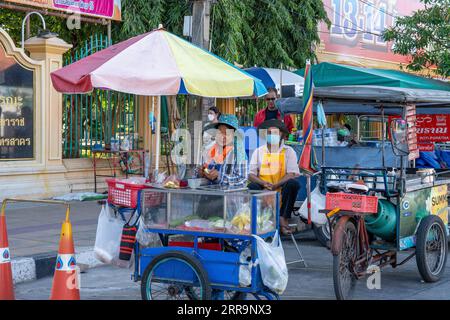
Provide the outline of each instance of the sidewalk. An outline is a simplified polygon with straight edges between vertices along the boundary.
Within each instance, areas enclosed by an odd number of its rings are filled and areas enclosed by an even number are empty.
[[[6,216],[9,245],[12,259],[13,275],[15,283],[37,279],[53,275],[60,238],[61,226],[65,218],[66,210],[64,206],[26,203],[9,203],[5,212]],[[78,264],[87,267],[92,267],[100,264],[93,255],[98,217],[101,207],[95,200],[86,202],[71,202],[71,217],[73,235]]]

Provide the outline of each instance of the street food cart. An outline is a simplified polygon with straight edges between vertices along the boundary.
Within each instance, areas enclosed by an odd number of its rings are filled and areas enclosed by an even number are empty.
[[[251,294],[257,299],[278,299],[278,295],[263,285],[260,270],[257,262],[258,258],[255,235],[265,239],[273,237],[278,226],[279,197],[276,192],[252,192],[245,189],[225,189],[219,186],[213,186],[197,189],[177,189],[157,188],[145,189],[140,192],[140,205],[138,209],[144,217],[146,232],[159,234],[164,246],[155,248],[142,248],[137,242],[135,248],[135,264],[134,281],[141,281],[141,291],[143,300],[176,299],[206,300],[215,299],[230,299],[234,300],[245,299],[246,294]]]
[[[134,246],[134,281],[141,281],[141,294],[143,300],[241,300],[246,298],[247,294],[251,294],[257,299],[279,299],[278,294],[264,286],[261,275],[256,236],[266,239],[274,237],[279,225],[279,193],[270,191],[253,191],[240,187],[226,187],[219,185],[202,186],[197,189],[183,188],[170,188],[155,184],[134,184],[118,179],[108,180],[109,188],[108,205],[118,212],[135,211],[140,220],[140,228],[147,234],[159,235],[161,245],[144,247],[137,240]]]

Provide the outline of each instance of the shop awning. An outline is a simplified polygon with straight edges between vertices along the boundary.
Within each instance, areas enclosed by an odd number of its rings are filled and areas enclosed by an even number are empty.
[[[312,68],[315,88],[325,87],[346,86],[368,86],[411,89],[418,89],[435,90],[450,91],[450,83],[442,81],[427,78],[399,71],[394,70],[365,68],[338,64],[332,63],[324,62],[312,66]],[[294,72],[301,76],[305,73],[303,68]]]

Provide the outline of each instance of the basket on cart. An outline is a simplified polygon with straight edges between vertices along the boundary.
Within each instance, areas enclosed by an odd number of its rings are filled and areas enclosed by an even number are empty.
[[[135,209],[138,205],[139,191],[145,188],[145,184],[138,184],[129,182],[119,179],[106,179],[108,186],[108,203],[119,206],[131,208]]]

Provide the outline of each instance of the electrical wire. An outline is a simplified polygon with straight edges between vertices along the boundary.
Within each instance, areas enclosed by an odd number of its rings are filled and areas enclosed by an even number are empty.
[[[394,18],[396,18],[398,17],[394,15],[384,10],[383,10],[380,8],[369,2],[367,2],[363,0],[358,0],[359,2],[370,6],[374,8],[380,12],[381,12],[390,16]]]

